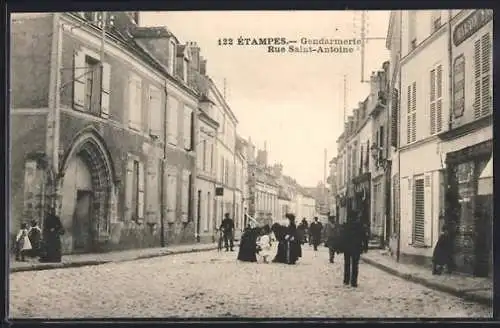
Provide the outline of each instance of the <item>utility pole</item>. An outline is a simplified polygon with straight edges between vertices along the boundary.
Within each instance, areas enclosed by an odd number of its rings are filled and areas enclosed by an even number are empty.
[[[324,205],[327,205],[328,198],[327,193],[327,186],[326,188],[327,180],[327,148],[325,148],[324,151],[324,172],[323,191]]]
[[[367,41],[372,40],[386,40],[386,37],[368,37],[367,34],[367,19],[366,15],[367,15],[366,11],[362,11],[361,14],[361,23],[360,30],[361,48],[360,47],[361,54],[361,83],[369,83],[370,81],[364,79],[365,61],[365,57],[366,45]]]
[[[59,209],[58,185],[59,181],[59,159],[60,115],[60,90],[61,80],[60,76],[61,72],[62,42],[62,38],[61,13],[54,13],[53,24],[53,29],[54,33],[52,38],[51,59],[51,69],[49,106],[50,108],[47,129],[47,143],[46,145],[48,158],[50,162],[53,173],[53,181],[51,200],[51,207],[55,209],[57,214]]]

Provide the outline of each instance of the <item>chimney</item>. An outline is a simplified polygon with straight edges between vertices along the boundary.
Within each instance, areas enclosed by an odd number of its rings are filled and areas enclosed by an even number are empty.
[[[200,68],[200,49],[196,42],[189,42],[188,41],[187,46],[189,49],[191,56],[191,58],[190,67],[199,72]]]
[[[200,69],[199,71],[201,75],[207,75],[207,60],[205,59],[200,59]]]
[[[273,165],[273,172],[274,176],[278,177],[278,178],[282,176],[283,165],[281,163],[277,163]]]

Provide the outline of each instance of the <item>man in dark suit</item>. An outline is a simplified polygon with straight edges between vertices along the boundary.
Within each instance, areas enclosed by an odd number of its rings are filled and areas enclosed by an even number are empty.
[[[220,226],[220,228],[223,232],[224,244],[226,251],[229,251],[229,247],[232,252],[233,250],[233,237],[235,225],[234,227],[234,221],[230,218],[229,213],[225,213],[225,217],[222,222]]]
[[[354,211],[345,225],[344,231],[345,235],[343,239],[344,243],[343,252],[344,250],[344,285],[350,285],[353,287],[357,287],[358,283],[358,275],[360,255],[363,251],[364,229],[361,220],[361,215],[356,215]]]

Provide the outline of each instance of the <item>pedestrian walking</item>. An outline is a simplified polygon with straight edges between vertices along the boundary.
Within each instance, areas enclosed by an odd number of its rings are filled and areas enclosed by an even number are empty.
[[[343,282],[345,286],[350,284],[353,288],[358,286],[358,277],[360,256],[363,250],[363,245],[364,233],[360,215],[356,215],[354,214],[347,218],[348,220],[344,227],[344,236],[342,239],[343,243],[344,261],[344,278]]]
[[[224,240],[224,244],[226,251],[233,251],[234,246],[233,245],[234,229],[235,227],[234,222],[230,217],[229,213],[225,213],[225,217],[222,222],[220,228],[223,232]]]
[[[335,222],[335,217],[333,216],[329,216],[328,221],[325,225],[325,245],[329,250],[329,261],[330,263],[334,263],[335,253],[336,252],[338,248],[336,244],[339,240],[338,233],[337,229],[338,230],[337,226]]]
[[[303,240],[302,238],[301,244],[303,244],[307,243],[309,239],[308,240],[309,229],[309,225],[306,218],[304,217],[299,225],[303,227],[304,231]]]
[[[25,261],[25,256],[32,248],[28,235],[28,227],[26,223],[22,223],[19,231],[16,237],[16,260],[19,261]]]
[[[448,272],[451,272],[453,258],[452,257],[452,239],[450,236],[449,226],[445,225],[442,228],[442,232],[437,242],[433,252],[432,265],[433,263],[432,272],[433,275],[441,275],[445,266]]]
[[[310,227],[312,242],[314,248],[314,252],[318,250],[318,246],[321,242],[321,236],[323,228],[323,226],[321,222],[320,223],[318,217],[314,217],[314,221],[311,223]]]
[[[292,214],[286,214],[289,221],[289,224],[286,230],[285,238],[285,245],[286,263],[291,265],[295,264],[302,255],[301,243],[298,237],[297,231],[297,227],[295,223],[295,216]]]
[[[65,233],[61,222],[59,216],[56,215],[55,208],[51,208],[50,212],[46,218],[43,229],[44,241],[44,253],[40,259],[41,262],[49,262],[56,263],[61,262],[62,257],[61,236]]]
[[[37,221],[33,220],[31,223],[31,226],[28,232],[28,237],[32,246],[32,251],[31,249],[30,255],[33,257],[37,257],[41,255],[41,238],[42,233]]]

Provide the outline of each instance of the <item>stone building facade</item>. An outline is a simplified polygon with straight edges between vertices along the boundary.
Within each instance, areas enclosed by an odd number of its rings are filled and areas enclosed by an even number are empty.
[[[194,118],[198,107],[198,94],[188,83],[186,71],[191,56],[166,28],[138,28],[136,12],[108,12],[104,39],[101,32],[101,13],[78,13],[36,14],[14,17],[11,26],[11,84],[12,142],[23,147],[13,147],[11,157],[11,209],[12,235],[20,223],[35,218],[43,225],[43,219],[51,206],[55,206],[66,231],[63,237],[63,253],[87,252],[153,246],[194,241],[193,215],[195,208],[191,196],[194,191],[195,150]],[[158,51],[164,44],[169,51]]]

